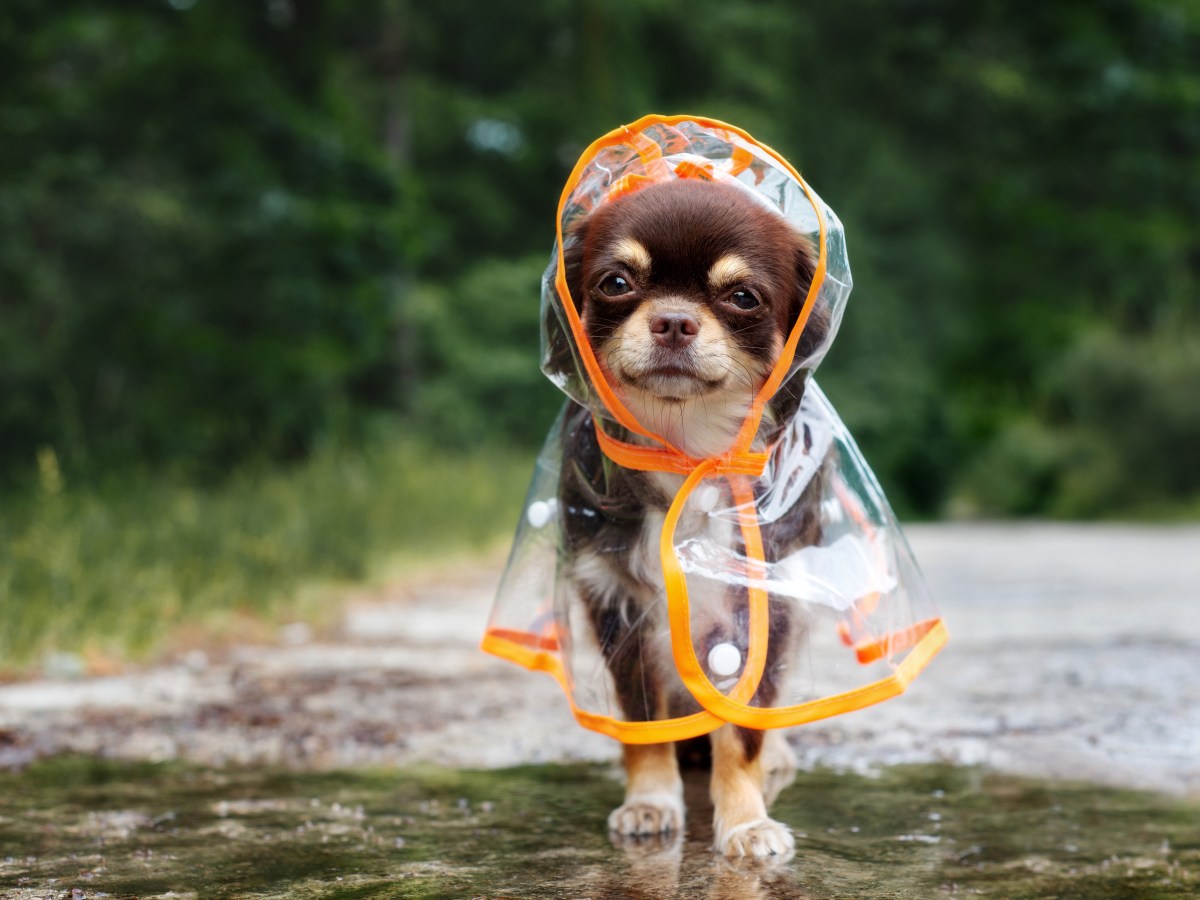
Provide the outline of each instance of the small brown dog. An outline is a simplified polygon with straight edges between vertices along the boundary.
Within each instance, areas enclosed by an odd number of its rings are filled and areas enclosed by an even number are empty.
[[[755,397],[772,370],[801,311],[814,276],[815,256],[811,243],[782,218],[736,187],[696,179],[658,183],[603,205],[576,227],[565,257],[568,284],[595,355],[639,423],[693,458],[711,458],[729,449]],[[624,717],[632,721],[686,715],[701,709],[674,677],[657,546],[665,512],[684,479],[678,474],[636,471],[608,465],[597,443],[589,411],[577,404],[568,412],[563,431],[565,456],[559,492],[563,532],[571,564],[567,573],[580,597],[614,682]],[[780,734],[726,725],[711,734],[715,846],[729,856],[787,855],[794,845],[789,829],[767,816],[767,807],[780,783],[794,771],[795,761]],[[609,818],[609,828],[619,835],[645,835],[683,829],[682,784],[674,744],[623,745],[627,782],[625,801]],[[762,529],[767,562],[819,541],[820,478],[815,478],[806,497],[781,519]],[[769,658],[752,705],[773,704],[789,652],[804,635],[794,606],[771,600]],[[754,444],[757,451],[768,447],[799,405],[805,378],[795,376],[772,398]],[[804,359],[829,332],[828,310],[813,309],[796,355]],[[704,637],[708,647],[740,636],[715,632]]]

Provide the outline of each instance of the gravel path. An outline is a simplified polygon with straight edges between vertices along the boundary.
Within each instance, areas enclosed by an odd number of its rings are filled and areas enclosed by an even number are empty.
[[[1013,525],[914,526],[907,532],[953,633],[950,645],[905,696],[872,708],[790,732],[803,764],[863,770],[894,763],[932,761],[985,764],[1009,771],[1147,788],[1200,797],[1200,527]],[[20,766],[48,754],[76,752],[132,759],[184,759],[201,764],[254,763],[313,768],[424,763],[482,768],[540,761],[615,759],[617,744],[576,726],[551,680],[490,658],[476,649],[499,571],[483,566],[456,573],[450,582],[402,587],[349,604],[338,633],[314,639],[303,625],[285,627],[276,646],[233,646],[213,656],[195,652],[153,667],[109,677],[33,681],[0,686],[0,766]]]

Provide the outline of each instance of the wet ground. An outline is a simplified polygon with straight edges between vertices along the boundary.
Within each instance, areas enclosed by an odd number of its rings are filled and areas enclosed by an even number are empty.
[[[804,835],[790,865],[757,871],[712,860],[704,814],[692,814],[685,845],[612,848],[600,824],[621,793],[611,771],[616,745],[575,725],[551,680],[485,657],[475,649],[498,571],[483,564],[354,599],[338,628],[316,635],[300,624],[283,629],[276,644],[187,651],[153,667],[102,677],[64,677],[72,667],[54,661],[50,677],[0,687],[0,810],[0,897],[185,896],[537,896],[925,897],[954,892],[999,897],[1197,897],[1200,786],[1200,527],[1048,526],[920,526],[908,532],[952,631],[951,644],[903,698],[790,733],[805,773],[783,797],[778,815]],[[705,803],[699,782],[691,785],[693,809]]]
[[[946,895],[1003,898],[1193,898],[1200,894],[1200,808],[1142,793],[1030,780],[952,766],[896,766],[876,778],[814,770],[782,795],[775,811],[798,831],[796,859],[774,864],[724,861],[710,854],[703,780],[688,780],[693,813],[686,840],[643,839],[613,844],[597,826],[621,795],[609,769],[595,765],[545,766],[485,771],[437,770],[301,773],[242,769],[200,770],[176,764],[115,763],[68,757],[0,778],[0,895],[6,898],[189,897],[637,898],[884,898],[916,900]]]
[[[823,765],[860,771],[902,763],[982,764],[1024,775],[1079,778],[1200,797],[1200,527],[1006,526],[913,526],[908,533],[950,627],[951,643],[904,696],[875,707],[794,730],[789,734],[804,767]],[[283,629],[278,644],[186,652],[156,667],[107,677],[46,679],[0,686],[0,769],[65,752],[134,760],[185,760],[203,765],[256,764],[319,769],[423,763],[470,767],[501,767],[548,761],[608,761],[616,758],[615,743],[576,726],[554,682],[477,651],[498,573],[496,565],[477,565],[354,599],[338,629],[315,636],[302,624]]]

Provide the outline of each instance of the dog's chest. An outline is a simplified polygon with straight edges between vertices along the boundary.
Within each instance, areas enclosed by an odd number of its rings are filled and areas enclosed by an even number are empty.
[[[575,580],[586,586],[593,597],[604,602],[615,602],[633,599],[642,603],[656,603],[666,597],[661,559],[661,543],[665,510],[648,504],[639,527],[629,530],[627,545],[612,552],[602,552],[592,549],[579,554],[572,567]],[[674,545],[695,542],[730,550],[737,539],[737,528],[726,518],[710,514],[713,509],[729,506],[728,488],[715,479],[698,486],[680,513],[674,536]],[[648,478],[655,491],[665,497],[674,497],[685,479],[671,473],[649,473]],[[689,585],[690,589],[703,590],[705,585]]]

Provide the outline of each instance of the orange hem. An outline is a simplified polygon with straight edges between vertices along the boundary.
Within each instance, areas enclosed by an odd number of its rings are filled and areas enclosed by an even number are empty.
[[[586,712],[575,705],[561,659],[556,655],[524,646],[498,634],[502,630],[489,628],[479,645],[482,650],[528,669],[547,673],[559,684],[578,723],[588,729],[606,735],[626,744],[646,744],[672,742],[705,735],[723,726],[725,722],[707,712],[701,712],[685,717],[666,720],[642,721],[621,721],[608,716]]]
[[[866,665],[890,656],[894,653],[908,649],[918,642],[927,633],[938,624],[939,620],[935,618],[922,621],[878,639],[860,642],[852,645],[859,663]]]
[[[574,704],[561,658],[550,653],[531,649],[497,633],[505,630],[488,628],[481,643],[481,650],[532,670],[544,671],[559,683],[579,725],[629,744],[643,744],[676,741],[707,734],[728,723],[759,730],[796,726],[865,708],[901,694],[946,644],[949,634],[943,620],[937,620],[891,675],[858,688],[788,707],[772,708],[749,707],[738,703],[728,704],[737,711],[726,719],[707,711],[676,719],[641,722],[627,722],[582,710]]]

